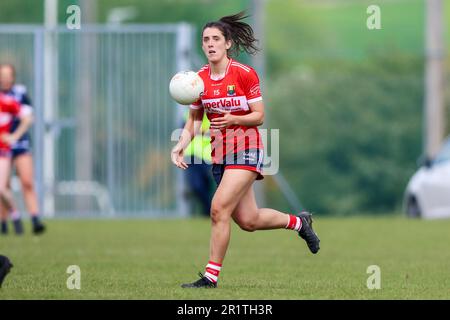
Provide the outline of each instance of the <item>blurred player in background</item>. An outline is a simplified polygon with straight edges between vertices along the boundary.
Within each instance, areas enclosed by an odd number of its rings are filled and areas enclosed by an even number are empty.
[[[33,234],[39,234],[46,230],[39,218],[39,209],[36,192],[34,188],[33,161],[31,153],[30,133],[26,130],[19,135],[16,135],[11,146],[11,159],[20,180],[26,207],[31,217],[32,222]],[[15,67],[9,64],[0,64],[0,92],[3,94],[12,98],[21,105],[21,109],[32,114],[31,102],[27,94],[26,87],[15,83],[16,80]],[[14,227],[16,234],[23,234],[23,227],[20,214],[12,202],[7,212],[4,206],[1,214],[2,232],[7,233],[7,219],[9,213],[13,221]],[[21,119],[16,116],[12,119],[10,127],[11,132],[15,132],[21,124]],[[10,178],[8,177],[8,187]]]
[[[10,177],[12,152],[11,147],[28,129],[32,123],[31,108],[23,107],[12,97],[6,95],[0,92],[0,206],[3,213],[1,224],[1,233],[3,234],[7,233],[7,212],[13,210],[12,199],[12,195],[8,187],[8,182]],[[20,119],[20,124],[12,133],[10,130],[12,123],[13,116],[18,116]]]
[[[211,123],[210,128],[213,165],[213,174],[218,186],[213,198],[211,208],[211,220],[212,224],[209,259],[204,275],[200,274],[200,279],[192,283],[182,284],[183,288],[216,287],[219,275],[230,239],[231,218],[245,231],[277,229],[285,228],[295,230],[306,242],[312,254],[319,251],[319,239],[312,228],[311,214],[304,212],[297,215],[287,214],[268,208],[258,208],[252,186],[255,181],[262,179],[263,148],[261,136],[257,128],[264,122],[264,105],[260,90],[259,78],[255,70],[232,59],[232,54],[243,50],[252,54],[258,50],[252,27],[243,22],[244,12],[235,15],[224,17],[218,21],[207,23],[202,30],[202,49],[209,63],[198,71],[205,85],[204,93],[198,101],[191,106],[190,115],[178,143],[172,150],[172,162],[178,167],[184,169],[188,167],[183,158],[184,151],[201,126],[203,115],[205,110]]]
[[[191,206],[191,211],[193,214],[194,203],[196,199],[201,205],[201,215],[209,218],[211,205],[213,189],[213,179],[211,171],[211,148],[209,132],[209,127],[210,123],[205,113],[203,118],[200,133],[196,135],[184,152],[185,157],[189,159],[190,167],[185,170],[185,174],[187,185],[189,188],[187,196]],[[190,116],[187,112],[186,117]]]

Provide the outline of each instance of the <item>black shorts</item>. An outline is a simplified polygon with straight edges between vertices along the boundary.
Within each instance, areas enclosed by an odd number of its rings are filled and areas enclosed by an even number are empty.
[[[21,155],[26,154],[31,152],[30,144],[30,140],[28,139],[21,139],[14,144],[11,150],[12,152],[12,157],[13,159]]]
[[[212,169],[212,173],[218,186],[226,169],[240,169],[252,171],[256,172],[258,175],[256,180],[260,180],[264,179],[262,173],[263,159],[264,155],[263,150],[257,149],[251,149],[247,150],[244,150],[234,154],[227,155],[221,164],[213,164]]]
[[[19,156],[25,154],[29,154],[31,151],[29,149],[25,148],[15,148],[17,149],[12,149],[12,158],[14,159]]]

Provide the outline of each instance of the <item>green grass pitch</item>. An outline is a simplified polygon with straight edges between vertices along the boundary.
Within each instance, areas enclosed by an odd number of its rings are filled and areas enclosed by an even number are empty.
[[[23,238],[12,235],[0,238],[0,252],[9,256],[15,265],[0,291],[0,299],[450,299],[450,220],[438,221],[407,220],[396,216],[379,218],[316,218],[315,227],[321,239],[321,250],[316,256],[309,253],[305,243],[292,231],[281,230],[247,233],[233,225],[231,241],[217,289],[180,289],[180,283],[196,280],[198,271],[203,271],[208,256],[210,221],[197,219],[181,220],[47,220],[49,231],[42,237],[34,237],[28,232]],[[68,290],[66,283],[69,275],[66,271],[69,265],[78,265],[81,270],[81,290]],[[366,285],[368,276],[367,267],[371,265],[378,265],[381,269],[381,289],[369,290]]]

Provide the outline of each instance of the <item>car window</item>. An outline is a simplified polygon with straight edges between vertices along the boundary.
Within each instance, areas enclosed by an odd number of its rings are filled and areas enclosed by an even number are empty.
[[[450,139],[447,139],[447,140],[443,147],[438,154],[433,162],[436,164],[444,162],[450,161]]]

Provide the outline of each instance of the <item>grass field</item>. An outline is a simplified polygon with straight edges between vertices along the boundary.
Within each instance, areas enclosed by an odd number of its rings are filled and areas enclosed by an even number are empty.
[[[9,256],[15,265],[0,291],[0,299],[450,299],[450,221],[413,221],[393,216],[378,218],[316,218],[316,228],[321,238],[322,248],[318,255],[311,255],[303,242],[291,231],[282,230],[247,233],[234,227],[228,255],[223,267],[218,290],[186,290],[179,287],[180,283],[195,280],[198,271],[202,271],[207,260],[209,240],[209,220],[57,220],[48,222],[49,232],[40,238],[28,234],[21,238],[11,235],[0,238],[0,252]],[[81,290],[68,290],[65,284],[69,275],[65,272],[69,265],[78,265],[81,269]],[[369,276],[366,272],[368,265],[378,265],[381,269],[381,290],[368,290],[365,284]]]

